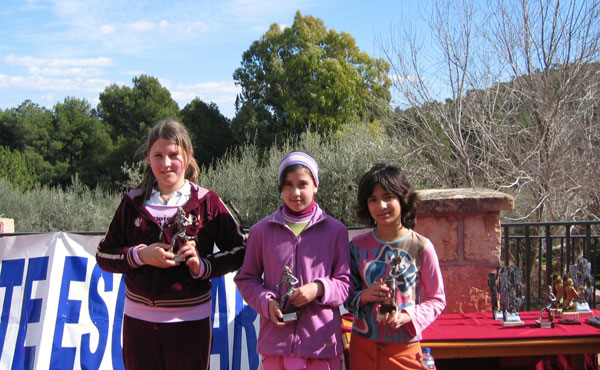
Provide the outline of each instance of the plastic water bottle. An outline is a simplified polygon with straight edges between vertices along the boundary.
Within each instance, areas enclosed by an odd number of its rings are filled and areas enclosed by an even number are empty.
[[[423,351],[423,354],[421,360],[426,369],[435,369],[435,362],[433,356],[432,357],[430,348],[423,348],[422,353]]]

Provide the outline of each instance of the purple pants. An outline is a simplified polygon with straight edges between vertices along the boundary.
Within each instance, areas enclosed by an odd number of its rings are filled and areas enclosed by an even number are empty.
[[[212,342],[212,330],[210,318],[201,320],[176,323],[153,323],[129,317],[125,315],[123,321],[123,357],[125,368],[129,370],[180,370],[193,369],[208,370],[210,366],[210,353]]]

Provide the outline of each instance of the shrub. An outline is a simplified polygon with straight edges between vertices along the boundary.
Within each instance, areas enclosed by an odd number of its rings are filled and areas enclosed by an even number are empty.
[[[117,206],[120,200],[120,196],[98,188],[92,190],[74,177],[72,185],[63,190],[59,187],[37,186],[29,191],[23,192],[13,186],[5,180],[0,179],[0,215],[15,219],[15,232],[42,232],[65,231],[106,231]]]
[[[18,151],[11,151],[8,147],[0,146],[0,178],[3,178],[17,188],[23,190],[30,189],[38,183],[38,178],[33,164],[32,164],[26,160],[26,156],[22,153]]]
[[[393,139],[386,135],[378,125],[349,124],[340,132],[327,136],[321,134],[305,132],[297,141],[289,140],[279,147],[271,147],[269,151],[263,153],[255,144],[250,144],[228,153],[209,168],[202,171],[199,181],[202,186],[216,191],[226,203],[231,203],[239,210],[242,224],[247,228],[269,214],[282,202],[277,189],[277,177],[279,160],[287,153],[294,150],[302,150],[312,155],[319,164],[320,189],[315,198],[320,206],[329,214],[350,226],[358,224],[352,209],[356,198],[358,179],[375,163],[381,161],[396,161],[405,166],[411,166],[405,146],[397,139]],[[408,176],[414,178],[416,173],[407,167]]]

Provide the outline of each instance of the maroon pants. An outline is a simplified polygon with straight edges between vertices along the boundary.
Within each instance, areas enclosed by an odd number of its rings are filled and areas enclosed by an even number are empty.
[[[123,357],[125,368],[129,370],[178,370],[195,369],[208,370],[210,366],[210,353],[212,342],[212,330],[210,317],[202,320],[177,323],[154,323],[132,318],[125,315],[123,322]]]

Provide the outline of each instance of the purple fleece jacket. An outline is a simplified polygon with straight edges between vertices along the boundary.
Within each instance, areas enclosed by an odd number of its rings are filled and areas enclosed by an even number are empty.
[[[349,245],[347,229],[341,222],[325,214],[317,205],[316,213],[305,229],[297,237],[285,223],[282,216],[282,206],[250,229],[246,253],[242,267],[235,278],[239,291],[248,304],[260,314],[260,329],[257,348],[258,353],[268,355],[293,356],[309,358],[330,358],[342,353],[340,305],[344,303],[351,290]],[[316,281],[322,282],[324,290],[323,296],[302,307],[297,321],[282,328],[276,327],[269,318],[268,305],[271,298],[279,299],[286,287],[280,285],[284,266],[290,266],[293,275],[299,279],[297,287]]]

